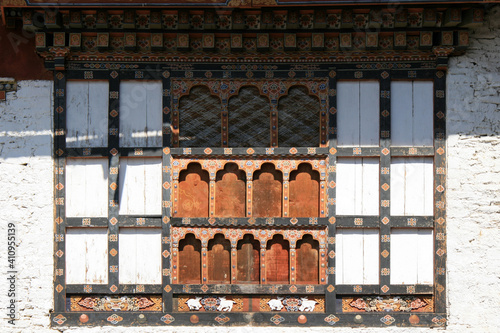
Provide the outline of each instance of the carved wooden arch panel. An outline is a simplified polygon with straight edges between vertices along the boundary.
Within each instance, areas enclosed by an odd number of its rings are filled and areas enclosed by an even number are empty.
[[[210,79],[206,80],[182,79],[173,79],[171,92],[173,113],[171,128],[173,146],[188,146],[183,142],[184,134],[179,132],[180,123],[179,110],[179,103],[183,96],[189,95],[194,87],[204,86],[210,91],[210,95],[218,97],[221,103],[220,125],[221,131],[214,129],[209,130],[200,126],[193,124],[192,129],[197,128],[202,132],[218,133],[223,147],[261,147],[265,146],[278,147],[278,100],[289,93],[290,87],[301,86],[307,88],[306,96],[316,96],[319,100],[321,131],[319,125],[315,128],[316,132],[320,131],[319,140],[311,139],[305,141],[312,146],[326,146],[326,126],[328,119],[327,113],[328,105],[328,82],[322,79],[276,80],[244,80],[240,79],[230,80]],[[235,101],[243,99],[259,101],[257,110],[266,111],[266,104],[269,109],[270,122],[266,121],[259,112],[255,113],[255,108],[238,108],[245,111],[245,115],[238,114],[237,120],[244,122],[236,126],[229,123],[230,112],[228,112],[228,105],[233,97],[242,94],[241,98],[233,99],[232,104],[236,103],[236,110],[238,105]],[[294,143],[286,137],[293,136],[299,126],[303,130],[304,126],[291,125],[287,119],[294,116],[284,115],[286,120],[281,123],[286,125],[282,130],[285,135],[284,146]],[[189,146],[207,147],[220,145],[216,139],[210,139],[203,141],[194,142]],[[251,132],[255,137],[261,131],[260,140],[237,142],[239,133],[246,133],[249,138]],[[207,116],[201,117],[196,122],[204,120],[208,124],[215,121],[215,117],[206,120]],[[250,94],[250,90],[244,87],[255,87],[259,92]],[[270,128],[270,141],[266,139],[266,134]],[[305,130],[304,134],[310,137],[309,130]],[[264,103],[263,95],[267,97],[267,103]],[[243,121],[252,118],[251,122]],[[306,143],[298,141],[301,145]],[[307,121],[301,121],[302,125]],[[232,133],[230,127],[234,128]],[[307,129],[312,126],[308,125]]]
[[[225,244],[224,251],[228,251],[228,241],[231,249],[230,263],[232,280],[223,283],[257,283],[259,274],[261,283],[268,283],[267,274],[273,279],[284,279],[273,281],[277,283],[296,283],[301,284],[302,279],[297,276],[299,262],[310,260],[315,257],[319,258],[317,263],[312,259],[311,269],[307,266],[306,270],[318,270],[319,281],[314,283],[326,284],[325,278],[326,274],[327,230],[323,229],[304,229],[300,230],[280,229],[264,229],[254,228],[250,229],[230,228],[210,228],[172,227],[171,231],[172,239],[172,251],[174,258],[178,258],[172,270],[173,282],[181,279],[179,267],[183,267],[182,258],[180,251],[185,237],[194,238],[201,241],[202,265],[202,278],[205,283],[210,275],[209,271],[212,264],[205,258],[210,257],[208,253],[211,244],[219,244],[212,241],[219,236],[219,243]],[[301,240],[305,235],[310,235],[305,239],[311,244],[311,249]],[[278,265],[283,269],[286,264],[287,272],[282,272],[278,275]],[[245,259],[239,263],[238,258],[241,254]],[[259,267],[260,259],[266,264]],[[254,259],[250,261],[246,260],[250,255]],[[244,251],[243,244],[248,244]],[[305,278],[312,280],[313,278],[306,276]],[[260,243],[260,257],[258,250]],[[298,251],[300,258],[296,257]]]
[[[289,185],[290,189],[289,202],[290,207],[289,214],[292,217],[314,217],[320,215],[320,176],[318,172],[314,170],[310,164],[306,163],[301,163],[298,168],[290,173],[290,180]]]
[[[219,99],[211,93],[208,87],[200,85],[190,88],[190,94],[182,96],[179,101],[178,113],[179,115],[179,146],[184,147],[215,146],[220,146],[221,126],[220,128],[221,114],[221,103]]]
[[[306,233],[301,240],[297,241],[295,258],[296,256],[296,283],[301,284],[315,284],[319,283],[319,242],[313,239],[312,235]]]
[[[282,216],[282,188],[283,176],[281,171],[277,170],[273,164],[269,163],[264,163],[261,168],[261,169],[255,172],[253,178],[253,208],[252,212],[254,217],[278,217]]]
[[[278,143],[279,147],[312,147],[320,145],[320,131],[326,132],[326,119],[320,125],[320,116],[321,106],[320,101],[317,96],[310,94],[309,88],[303,85],[297,85],[289,88],[287,94],[281,97],[278,103],[279,134]],[[326,116],[325,109],[323,111]],[[286,124],[286,126],[281,125]]]
[[[250,234],[245,234],[242,239],[239,240],[237,244],[237,266],[236,283],[259,283],[260,277],[260,245],[258,240],[256,240],[254,236]]]
[[[195,234],[189,233],[182,240],[178,241],[178,255],[175,251],[174,254],[178,259],[176,267],[178,267],[178,283],[201,283],[201,241],[195,238]]]
[[[287,284],[290,282],[289,265],[290,265],[289,261],[290,243],[279,234],[276,234],[272,239],[267,242],[265,257],[265,282],[268,283]]]
[[[180,172],[178,184],[173,185],[178,186],[179,192],[178,190],[179,203],[174,211],[174,216],[181,217],[209,217],[209,202],[208,198],[209,188],[209,173],[202,169],[200,163],[190,163],[187,167],[187,169]]]
[[[239,169],[237,163],[226,163],[223,170],[218,171],[216,176],[215,191],[215,216],[220,217],[246,217],[246,179],[244,170]]]
[[[208,260],[208,275],[207,282],[216,284],[227,283],[231,283],[231,248],[230,241],[225,238],[223,234],[219,233],[212,238],[208,242],[207,254]]]
[[[320,176],[310,180],[311,193],[315,193],[315,182],[319,182],[318,203],[314,209],[315,213],[305,217],[313,218],[326,216],[327,191],[326,176],[328,166],[324,159],[292,159],[284,160],[280,159],[268,160],[261,158],[250,159],[244,158],[227,160],[219,158],[181,158],[173,160],[171,170],[172,180],[172,204],[174,212],[174,217],[204,217],[208,216],[180,215],[184,211],[181,207],[184,198],[180,192],[179,175],[184,174],[190,163],[198,163],[209,176],[210,184],[206,195],[209,202],[209,217],[289,217],[294,218],[301,216],[294,216],[295,212],[290,206],[292,195],[295,203],[298,199],[299,204],[308,203],[311,199],[306,198],[303,194],[296,196],[291,189],[297,186],[295,178],[293,186],[289,181],[290,176],[301,164],[306,163],[311,167],[310,174]],[[230,200],[235,200],[241,206],[245,203],[246,210],[244,215],[240,215],[240,210],[237,215],[229,216],[228,210],[224,215],[219,213],[225,203],[220,201],[220,194],[224,199],[228,195],[220,191],[219,182],[216,177],[225,167],[229,162],[237,165],[238,169],[246,174],[245,199],[241,193]],[[254,206],[260,195],[259,182],[255,183],[255,175],[260,174],[262,166],[266,163],[274,167],[275,171],[282,174],[281,182],[281,200],[275,199],[280,211],[279,215],[271,216],[259,211],[261,202],[257,202],[257,211]],[[233,190],[241,191],[243,179],[243,175],[239,175],[237,180],[232,179],[235,184]],[[278,182],[274,189],[278,192]],[[278,214],[278,208],[274,213]],[[257,183],[257,190],[254,189]],[[269,195],[264,191],[264,195]],[[227,186],[224,191],[228,190]]]

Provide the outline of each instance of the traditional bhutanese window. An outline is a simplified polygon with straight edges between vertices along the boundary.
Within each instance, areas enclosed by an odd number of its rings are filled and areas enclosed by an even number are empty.
[[[252,76],[235,64],[228,79],[227,68],[215,66],[209,70],[193,63],[189,69],[170,68],[147,73],[140,70],[93,70],[93,79],[85,79],[86,71],[76,70],[56,73],[56,90],[66,92],[55,99],[55,127],[63,130],[56,141],[56,315],[82,322],[94,317],[104,323],[134,322],[172,324],[248,323],[247,315],[272,324],[306,322],[312,325],[355,324],[377,325],[389,323],[432,322],[443,309],[443,199],[445,170],[443,133],[444,79],[437,69],[400,68],[380,69],[374,63],[361,71],[357,65],[319,65],[302,69],[294,65],[279,65],[271,71],[255,69]]]

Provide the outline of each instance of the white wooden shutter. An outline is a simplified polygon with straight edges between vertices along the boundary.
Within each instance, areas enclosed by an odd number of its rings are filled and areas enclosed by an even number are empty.
[[[120,82],[119,103],[120,101],[120,146],[125,147],[161,147],[162,143],[162,81],[147,81],[125,80]]]
[[[66,91],[67,126],[66,143],[67,147],[106,147],[108,140],[108,115],[109,93],[109,85],[107,81],[68,81],[66,85],[67,93]]]

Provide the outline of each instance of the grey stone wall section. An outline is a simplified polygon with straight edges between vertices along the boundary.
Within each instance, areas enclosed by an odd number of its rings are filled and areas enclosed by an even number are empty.
[[[447,276],[449,322],[446,331],[454,333],[471,332],[498,332],[500,325],[500,246],[500,110],[500,6],[489,10],[488,23],[472,32],[470,48],[465,56],[451,58],[448,75],[447,98],[448,171],[447,180],[447,215],[448,251]],[[18,318],[15,327],[8,324],[5,309],[8,299],[4,275],[0,273],[0,332],[7,332],[152,332],[185,332],[216,331],[214,328],[186,327],[142,328],[138,327],[50,328],[49,314],[53,307],[53,207],[52,116],[52,83],[48,81],[21,81],[18,93],[8,93],[7,102],[0,102],[0,242],[0,268],[2,273],[7,271],[6,248],[7,222],[15,222],[17,227],[17,256],[18,278],[17,282]],[[234,328],[216,328],[218,332],[240,333],[251,331],[262,333],[273,332],[324,332],[326,328],[259,328],[238,327]],[[397,333],[434,332],[438,329],[414,328],[332,328],[330,332],[386,332]]]

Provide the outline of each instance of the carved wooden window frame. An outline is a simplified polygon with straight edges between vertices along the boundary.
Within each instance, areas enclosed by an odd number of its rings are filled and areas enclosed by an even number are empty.
[[[407,62],[396,63],[390,61],[367,63],[335,63],[326,65],[276,65],[271,69],[257,69],[252,71],[253,79],[264,83],[269,71],[273,72],[273,80],[290,81],[290,72],[294,73],[296,82],[321,78],[327,84],[328,92],[324,98],[324,110],[328,112],[325,144],[319,147],[282,148],[278,147],[235,148],[219,147],[178,148],[170,144],[175,136],[175,102],[172,92],[172,81],[189,82],[193,79],[208,80],[206,67],[194,64],[190,66],[164,65],[152,70],[145,65],[138,65],[133,69],[101,69],[75,66],[67,71],[54,71],[54,126],[55,192],[55,246],[54,311],[51,315],[52,325],[248,325],[253,321],[272,326],[386,326],[394,324],[404,326],[443,326],[446,322],[446,264],[445,182],[446,178],[445,97],[446,85],[444,72],[436,68],[435,61]],[[259,285],[254,294],[305,295],[322,294],[325,298],[325,313],[278,312],[255,312],[248,315],[244,313],[174,312],[173,295],[240,294],[245,293],[228,285],[189,285],[173,284],[171,278],[172,242],[174,238],[171,231],[177,228],[210,228],[225,227],[223,219],[188,219],[171,217],[172,187],[172,158],[211,158],[215,156],[250,158],[256,156],[288,158],[304,157],[325,160],[329,166],[325,175],[325,182],[328,199],[325,215],[316,219],[299,218],[296,222],[284,217],[273,220],[274,226],[290,229],[309,228],[326,231],[326,283],[309,288],[305,285]],[[110,249],[116,249],[120,227],[134,227],[138,225],[137,218],[119,216],[116,199],[117,169],[121,156],[156,156],[162,158],[162,216],[141,219],[142,227],[157,227],[162,229],[162,285],[125,286],[119,284],[117,271],[118,257]],[[163,85],[163,128],[162,147],[121,148],[118,141],[119,112],[115,112],[120,80],[126,79],[140,80],[149,79],[161,80]],[[434,147],[391,147],[390,138],[390,82],[397,79],[408,80],[432,80],[434,84]],[[338,80],[363,80],[368,79],[380,81],[380,147],[337,147],[336,85]],[[68,79],[85,80],[105,80],[109,81],[108,147],[66,148],[66,83]],[[65,166],[67,157],[96,157],[107,158],[109,162],[109,212],[107,218],[67,218],[65,214]],[[432,217],[412,216],[397,218],[390,216],[390,172],[391,156],[428,156],[434,159],[434,213]],[[338,157],[368,157],[379,158],[380,184],[389,184],[389,189],[380,188],[380,214],[376,216],[336,216],[335,208],[336,161]],[[380,280],[378,285],[335,285],[335,244],[336,228],[377,228],[380,236]],[[434,230],[434,285],[390,285],[390,240],[391,228],[428,228]],[[65,285],[65,241],[66,229],[75,227],[92,228],[97,227],[108,228],[108,263],[110,267],[108,283],[104,285]],[[162,294],[163,312],[98,312],[68,311],[66,295],[137,295]],[[433,295],[434,312],[342,312],[341,295],[350,296]],[[210,72],[215,80],[247,80],[248,71],[236,63],[229,79],[223,79],[227,72],[222,66],[212,65]],[[234,218],[237,227],[267,228],[269,219]]]

